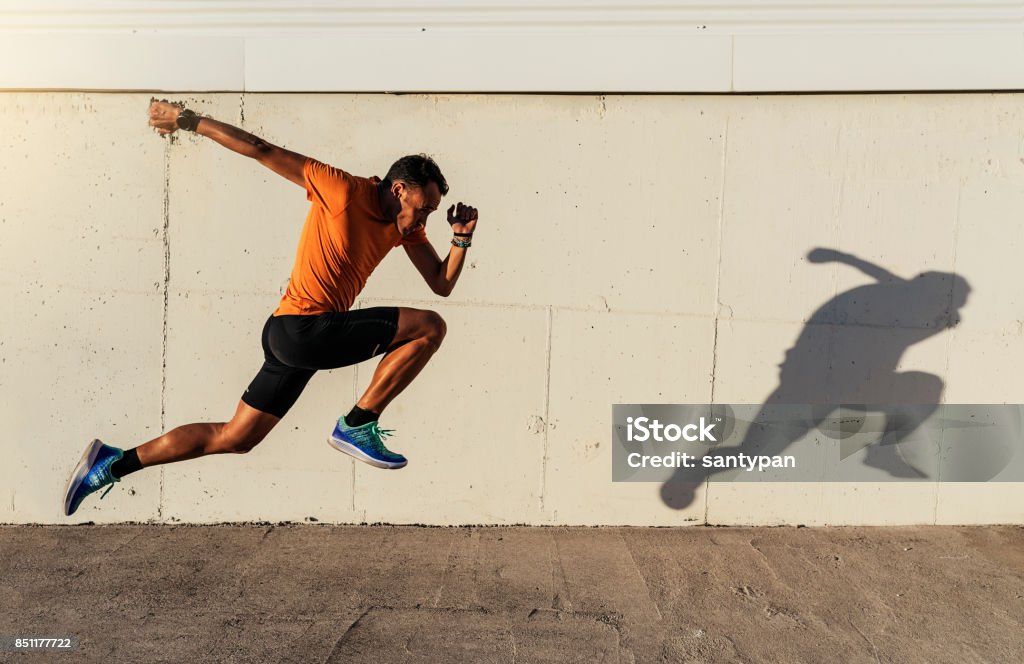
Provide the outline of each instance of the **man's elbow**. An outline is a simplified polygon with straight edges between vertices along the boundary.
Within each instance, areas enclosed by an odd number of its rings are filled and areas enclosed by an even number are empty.
[[[434,285],[432,289],[435,294],[446,298],[450,295],[453,289],[453,284],[440,283]]]

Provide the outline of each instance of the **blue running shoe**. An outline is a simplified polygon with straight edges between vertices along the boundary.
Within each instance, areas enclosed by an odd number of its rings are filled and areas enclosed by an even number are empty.
[[[379,468],[390,469],[398,469],[407,465],[407,459],[400,454],[393,453],[386,448],[382,439],[393,434],[394,430],[380,429],[376,420],[357,427],[348,426],[343,416],[338,420],[337,424],[328,441],[332,447],[359,460]]]
[[[71,476],[68,483],[64,503],[64,510],[66,517],[74,514],[82,502],[87,496],[109,484],[107,491],[101,495],[101,500],[119,479],[113,476],[109,467],[116,461],[122,458],[123,450],[105,445],[99,440],[95,440],[87,446],[81,459]]]

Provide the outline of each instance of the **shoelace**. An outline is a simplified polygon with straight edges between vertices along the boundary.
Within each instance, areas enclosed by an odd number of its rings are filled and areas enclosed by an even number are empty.
[[[381,453],[395,454],[389,451],[384,444],[383,439],[389,437],[395,436],[395,430],[385,429],[381,429],[376,422],[372,422],[369,431],[369,443]]]
[[[113,480],[107,487],[105,491],[99,496],[101,500],[107,495],[116,483],[120,481],[120,478],[114,477],[110,471],[110,467],[117,459],[111,459],[105,466],[103,469],[104,474],[108,477]]]

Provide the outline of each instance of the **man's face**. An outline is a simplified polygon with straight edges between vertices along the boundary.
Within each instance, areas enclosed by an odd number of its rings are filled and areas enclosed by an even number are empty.
[[[401,234],[406,236],[423,228],[429,214],[437,209],[440,204],[442,196],[436,183],[430,182],[425,186],[421,187],[400,182],[396,184],[397,192],[401,207],[396,219],[396,224]]]

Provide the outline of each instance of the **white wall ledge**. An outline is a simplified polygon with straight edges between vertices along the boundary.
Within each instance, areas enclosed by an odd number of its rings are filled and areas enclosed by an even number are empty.
[[[909,1],[897,2],[793,1],[768,5],[752,0],[712,3],[651,0],[638,7],[625,2],[566,0],[554,6],[535,0],[515,4],[458,0],[423,2],[286,2],[282,0],[197,2],[190,0],[150,2],[45,0],[0,2],[0,89],[44,89],[289,92],[736,92],[1024,90],[1024,2],[999,0],[993,2]]]

